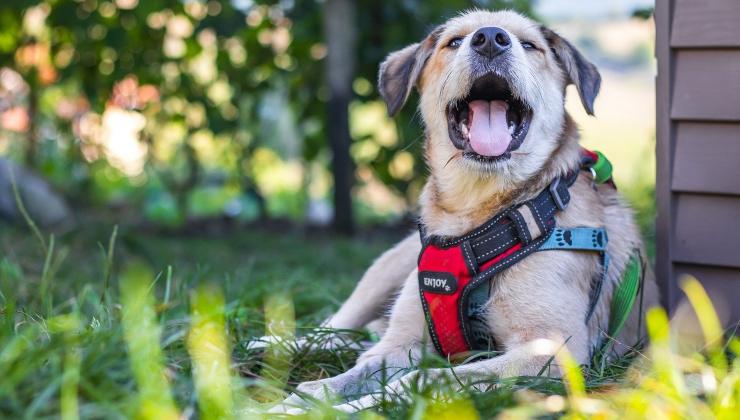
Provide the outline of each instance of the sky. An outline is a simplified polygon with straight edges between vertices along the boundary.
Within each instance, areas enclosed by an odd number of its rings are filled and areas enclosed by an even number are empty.
[[[620,17],[631,15],[632,11],[639,8],[649,7],[654,5],[654,0],[537,0],[535,8],[539,15],[548,20],[579,19],[598,19]]]

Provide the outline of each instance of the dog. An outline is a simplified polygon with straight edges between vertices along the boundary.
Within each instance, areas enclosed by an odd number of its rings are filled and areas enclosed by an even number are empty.
[[[464,13],[437,27],[422,41],[390,54],[380,66],[378,87],[392,117],[404,106],[414,87],[420,94],[419,111],[425,127],[425,157],[430,173],[419,199],[420,221],[426,235],[440,238],[460,237],[484,224],[491,216],[535,197],[557,178],[569,173],[580,173],[570,188],[570,204],[554,216],[559,227],[600,226],[608,233],[608,268],[595,253],[561,250],[532,253],[494,276],[485,306],[485,324],[501,351],[500,355],[453,366],[454,375],[462,380],[539,374],[552,356],[536,349],[543,338],[564,345],[579,364],[586,365],[603,339],[609,323],[611,298],[635,250],[644,248],[632,213],[614,187],[595,184],[589,173],[578,171],[581,153],[576,125],[564,108],[566,87],[574,84],[587,113],[592,115],[601,80],[599,72],[573,45],[550,29],[516,12],[475,10]],[[349,412],[374,406],[380,371],[386,378],[401,377],[385,385],[385,392],[398,392],[420,377],[417,371],[410,371],[426,353],[435,352],[420,295],[417,264],[423,243],[415,232],[380,256],[368,269],[349,298],[324,325],[333,329],[359,329],[374,324],[382,335],[379,341],[361,355],[354,367],[339,376],[301,384],[279,407],[286,412],[300,412],[303,397],[343,402],[335,407]],[[615,341],[612,354],[622,354],[643,337],[641,313],[658,302],[657,288],[651,270],[644,270],[640,298]],[[585,321],[595,278],[604,267],[604,281],[591,318]],[[425,377],[435,379],[451,369],[426,370]],[[555,365],[548,373],[557,377],[561,373]]]

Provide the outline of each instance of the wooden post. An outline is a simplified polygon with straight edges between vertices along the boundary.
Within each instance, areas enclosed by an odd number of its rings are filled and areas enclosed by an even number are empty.
[[[351,192],[354,179],[354,171],[349,152],[351,140],[349,128],[349,104],[352,98],[352,85],[355,72],[357,27],[356,20],[356,6],[354,0],[326,0],[324,12],[324,33],[328,51],[325,63],[326,82],[329,89],[329,100],[327,110],[327,129],[332,155],[332,172],[334,180],[334,215],[333,226],[339,233],[352,234],[354,230],[354,222]]]

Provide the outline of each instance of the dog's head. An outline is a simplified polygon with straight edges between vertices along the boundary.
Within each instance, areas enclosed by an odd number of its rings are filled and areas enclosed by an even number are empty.
[[[514,12],[471,11],[452,19],[437,28],[422,41],[390,54],[380,67],[379,90],[387,104],[390,116],[396,114],[404,104],[415,85],[420,94],[420,110],[427,129],[426,154],[432,170],[445,171],[452,160],[456,160],[468,176],[498,174],[517,180],[524,180],[537,173],[557,147],[564,129],[566,115],[564,107],[565,88],[572,83],[576,86],[583,105],[589,114],[593,114],[593,104],[600,87],[600,76],[594,65],[589,62],[568,42],[549,29]]]

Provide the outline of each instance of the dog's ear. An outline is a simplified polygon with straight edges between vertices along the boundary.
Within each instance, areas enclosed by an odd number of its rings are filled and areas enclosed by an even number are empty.
[[[396,115],[406,102],[413,88],[417,83],[423,69],[430,56],[442,28],[437,28],[421,42],[410,45],[403,49],[389,54],[380,66],[378,80],[378,87],[381,96],[386,103],[390,117]]]
[[[568,78],[568,82],[575,85],[580,96],[583,106],[589,115],[594,115],[594,101],[599,92],[601,81],[601,77],[596,66],[589,61],[569,42],[547,27],[542,26],[541,30],[551,49],[563,70]]]

